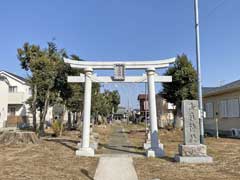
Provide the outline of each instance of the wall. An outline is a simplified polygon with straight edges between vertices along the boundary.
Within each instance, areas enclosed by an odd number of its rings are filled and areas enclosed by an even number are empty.
[[[238,90],[231,91],[229,92],[216,95],[214,95],[206,97],[206,95],[203,99],[204,107],[205,110],[206,108],[206,103],[213,103],[213,117],[211,118],[205,118],[204,121],[204,127],[206,132],[211,131],[215,131],[216,127],[216,118],[218,118],[218,122],[219,130],[221,131],[229,134],[230,130],[233,128],[235,128],[240,129],[240,113],[238,117],[220,117],[219,112],[220,101],[225,100],[233,99],[237,98],[239,101],[240,103],[240,89],[236,89]]]
[[[156,95],[156,106],[157,112],[158,126],[162,128],[166,127],[167,126],[172,124],[173,122],[174,117],[173,112],[173,110],[169,108],[169,103],[159,95]]]
[[[27,123],[32,126],[33,125],[32,118],[33,120],[32,115],[29,108],[30,108],[28,104],[26,104],[26,102],[31,95],[31,90],[29,86],[23,82],[3,71],[1,71],[0,75],[5,77],[7,80],[9,84],[8,84],[4,81],[0,81],[0,128],[4,126],[4,122],[7,121],[8,117],[8,108],[11,107],[15,107],[16,110],[15,115],[17,118],[26,120]],[[53,118],[52,111],[52,107],[49,107],[46,116],[46,121],[52,122]],[[9,93],[9,86],[17,86],[17,93]],[[38,110],[37,113],[37,124],[41,123],[40,122],[39,114],[40,114]],[[64,122],[67,122],[68,117],[66,112],[64,116]],[[13,119],[15,121],[16,117],[15,120],[12,115],[9,119]],[[11,99],[12,104],[9,101],[9,96]]]
[[[15,77],[14,77],[3,71],[1,72],[1,76],[5,77],[6,80],[7,78],[8,84],[5,83],[5,85],[1,84],[0,85],[0,95],[1,99],[0,106],[3,106],[3,102],[5,102],[4,104],[5,108],[4,109],[5,119],[13,119],[13,117],[12,116],[8,118],[8,108],[13,107],[16,109],[15,116],[20,118],[21,119],[26,119],[27,121],[29,120],[25,117],[29,116],[29,107],[26,103],[27,100],[30,96],[31,98],[31,92],[30,87],[20,80]],[[17,90],[16,94],[15,92],[10,93],[9,90],[9,86],[17,86]]]
[[[1,96],[0,105],[0,128],[4,127],[4,125],[7,120],[8,103],[8,85],[4,80],[0,80],[0,98]]]

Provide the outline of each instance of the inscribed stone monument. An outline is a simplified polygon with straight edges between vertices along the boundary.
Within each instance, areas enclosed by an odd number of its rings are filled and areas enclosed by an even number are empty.
[[[183,101],[182,102],[182,111],[183,117],[184,123],[183,121],[184,127],[184,144],[180,144],[179,147],[179,154],[175,156],[175,160],[179,162],[188,163],[208,163],[212,162],[212,158],[208,156],[207,155],[207,149],[206,145],[200,144],[200,137],[199,118],[198,101],[196,100],[185,100]]]

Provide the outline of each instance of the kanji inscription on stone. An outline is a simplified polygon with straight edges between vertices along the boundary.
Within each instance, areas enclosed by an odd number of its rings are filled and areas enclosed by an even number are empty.
[[[199,120],[199,116],[198,101],[196,100],[184,100],[182,103],[183,124],[184,126],[184,144],[187,145],[195,145],[200,144],[200,137]]]

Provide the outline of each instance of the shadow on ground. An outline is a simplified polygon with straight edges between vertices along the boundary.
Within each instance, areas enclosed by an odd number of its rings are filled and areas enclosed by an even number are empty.
[[[133,151],[128,149],[126,148],[134,148],[136,149],[140,147],[131,146],[127,147],[129,146],[117,146],[105,144],[101,144],[100,142],[99,146],[102,147],[106,148],[105,149],[117,151],[131,154],[144,155],[146,155],[142,152]]]
[[[91,180],[94,180],[94,178],[90,176],[88,171],[85,169],[81,169],[81,171],[85,176]]]
[[[72,151],[76,151],[78,148],[76,146],[79,141],[75,140],[68,139],[62,138],[57,138],[59,139],[53,138],[47,138],[42,140],[46,141],[55,142],[65,146],[66,147],[72,150]]]

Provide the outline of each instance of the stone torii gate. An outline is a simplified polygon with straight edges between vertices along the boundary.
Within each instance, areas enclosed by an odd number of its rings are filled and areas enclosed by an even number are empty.
[[[148,82],[148,93],[150,121],[151,143],[151,147],[147,151],[147,157],[159,157],[164,156],[163,144],[161,144],[158,138],[158,134],[157,117],[156,110],[155,87],[155,82],[172,82],[172,76],[160,76],[156,74],[156,69],[165,68],[169,66],[170,64],[175,62],[175,58],[165,59],[166,60],[143,61],[127,61],[129,62],[121,61],[107,61],[103,62],[99,61],[78,61],[64,58],[64,62],[70,64],[71,68],[83,69],[85,74],[80,74],[80,76],[68,76],[68,83],[76,83],[85,82],[84,98],[83,121],[82,141],[81,146],[76,152],[76,155],[83,156],[94,156],[94,149],[90,147],[90,127],[91,105],[91,98],[92,82],[109,83],[114,82],[131,83],[144,82]],[[125,69],[130,69],[145,70],[146,74],[142,76],[125,76]],[[114,77],[106,76],[99,76],[93,75],[93,70],[108,70],[110,69],[114,69]]]

